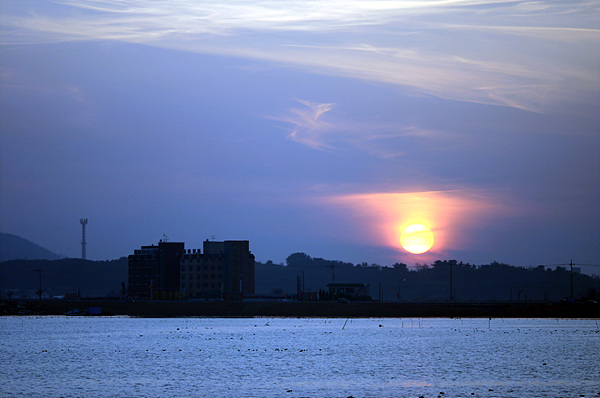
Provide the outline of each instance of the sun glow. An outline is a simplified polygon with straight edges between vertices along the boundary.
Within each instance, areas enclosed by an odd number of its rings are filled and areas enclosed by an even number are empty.
[[[427,191],[396,193],[371,193],[340,195],[327,198],[328,203],[333,204],[340,209],[341,220],[347,222],[348,239],[357,239],[361,243],[368,243],[392,248],[402,253],[400,261],[416,261],[418,256],[418,261],[428,261],[444,255],[450,250],[463,250],[475,244],[476,239],[472,231],[482,224],[488,222],[499,214],[504,214],[504,208],[497,203],[498,198],[486,197],[482,191],[453,190],[451,191]],[[364,233],[356,234],[357,229]]]
[[[434,237],[432,231],[427,227],[421,224],[414,224],[405,228],[400,235],[400,243],[405,250],[413,254],[421,254],[426,252],[432,248],[434,241]]]

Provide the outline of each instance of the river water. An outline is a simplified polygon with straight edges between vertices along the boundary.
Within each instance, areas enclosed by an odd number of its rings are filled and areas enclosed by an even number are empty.
[[[170,318],[166,319],[115,317],[1,317],[0,322],[0,396],[57,397],[438,397],[600,397],[600,332],[598,320],[532,319],[373,319],[260,318]]]

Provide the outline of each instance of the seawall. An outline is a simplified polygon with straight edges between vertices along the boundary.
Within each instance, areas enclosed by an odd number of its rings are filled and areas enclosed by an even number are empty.
[[[334,302],[262,301],[139,301],[99,300],[5,300],[0,302],[0,315],[63,315],[70,311],[76,310],[83,312],[90,307],[101,308],[101,315],[122,315],[138,317],[314,317],[337,317],[341,318],[354,317],[409,318],[442,317],[462,318],[471,317],[512,318],[600,318],[600,304],[592,303],[416,303],[381,302],[356,302],[344,303]]]

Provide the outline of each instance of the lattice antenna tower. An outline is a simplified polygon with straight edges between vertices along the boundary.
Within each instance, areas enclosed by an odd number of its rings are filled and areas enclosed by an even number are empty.
[[[82,252],[81,256],[84,261],[86,258],[86,244],[87,246],[86,237],[86,226],[88,222],[88,218],[82,218],[81,217],[80,222],[82,226],[82,238],[81,242],[82,248]]]

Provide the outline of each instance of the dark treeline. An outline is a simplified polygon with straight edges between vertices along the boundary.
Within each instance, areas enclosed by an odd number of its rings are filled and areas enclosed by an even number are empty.
[[[328,283],[358,283],[367,285],[369,295],[372,299],[406,302],[510,302],[553,302],[571,297],[571,269],[560,267],[553,269],[516,267],[495,262],[487,265],[473,265],[455,261],[440,261],[413,269],[398,263],[388,267],[371,264],[354,264],[311,257],[303,253],[294,253],[288,257],[285,264],[263,263],[257,262],[255,270],[255,291],[257,296],[285,297],[292,298],[298,294],[298,281],[305,292],[326,292]],[[0,262],[0,298],[19,297],[35,298],[38,294],[40,273],[44,298],[69,294],[78,294],[82,297],[120,297],[128,283],[128,258],[109,261],[93,261],[77,259],[45,260],[15,260]],[[575,300],[600,300],[600,278],[573,272],[573,296]]]
[[[437,261],[432,264],[412,269],[405,264],[397,263],[390,267],[371,265],[364,263],[355,265],[350,263],[313,258],[304,253],[295,253],[286,258],[286,265],[277,265],[270,262],[256,264],[256,294],[293,297],[298,292],[298,277],[305,292],[326,290],[329,283],[362,283],[368,285],[369,295],[374,299],[410,302],[485,302],[494,301],[517,302],[534,301],[551,302],[571,298],[571,270],[560,266],[553,269],[543,267],[531,268],[516,267],[495,262],[485,265],[471,265],[453,260]],[[577,300],[598,300],[600,295],[600,278],[574,272],[572,276],[573,298]]]
[[[42,292],[44,297],[63,296],[67,294],[83,297],[118,297],[122,295],[123,285],[127,286],[128,280],[128,258],[106,261],[94,261],[70,258],[72,259],[48,260],[13,260],[0,262],[0,298],[37,298],[41,278]]]

